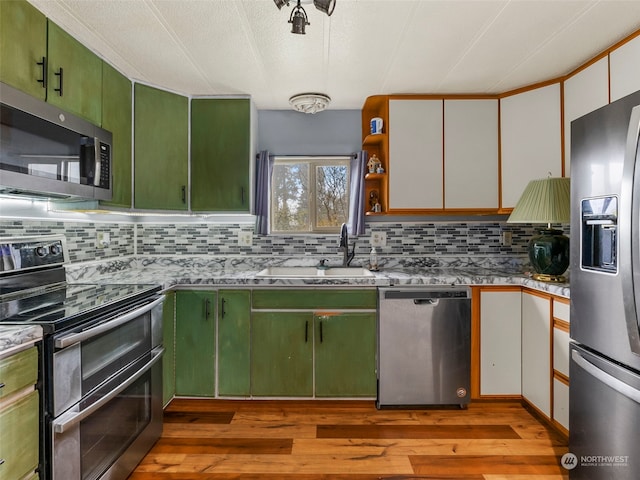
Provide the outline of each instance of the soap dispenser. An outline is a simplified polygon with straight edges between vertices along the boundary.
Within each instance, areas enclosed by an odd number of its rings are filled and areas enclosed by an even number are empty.
[[[370,252],[370,268],[368,268],[372,271],[378,271],[378,256],[375,245],[374,247],[373,245]]]

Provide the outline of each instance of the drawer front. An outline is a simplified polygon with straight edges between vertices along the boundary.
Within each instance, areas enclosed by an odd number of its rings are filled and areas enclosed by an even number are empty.
[[[553,334],[553,369],[568,377],[569,375],[569,346],[570,342],[569,333],[563,330],[554,327]]]
[[[254,290],[252,294],[252,309],[307,309],[311,310],[322,309],[375,309],[377,305],[377,293],[375,289],[347,289],[343,290],[315,289],[287,289],[277,290]]]
[[[0,385],[5,384],[0,389],[0,398],[3,398],[25,387],[36,383],[38,375],[38,355],[36,346],[28,349],[11,356],[0,361]]]
[[[5,461],[0,466],[0,480],[20,479],[34,472],[39,460],[39,393],[35,390],[30,394],[0,410],[0,461]]]
[[[566,302],[556,299],[554,299],[553,304],[553,317],[566,322],[570,322],[570,303]]]

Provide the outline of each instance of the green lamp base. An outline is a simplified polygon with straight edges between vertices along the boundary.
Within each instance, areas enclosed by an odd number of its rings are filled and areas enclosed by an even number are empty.
[[[538,235],[531,238],[528,247],[528,252],[530,261],[535,271],[533,278],[537,280],[548,282],[565,282],[566,278],[562,276],[569,266],[569,238],[563,234],[562,230],[546,228],[540,230]]]

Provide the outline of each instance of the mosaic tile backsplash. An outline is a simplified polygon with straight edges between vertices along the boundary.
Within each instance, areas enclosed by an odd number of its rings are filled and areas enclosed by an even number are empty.
[[[339,255],[337,234],[315,236],[289,235],[252,236],[252,246],[239,246],[237,235],[241,232],[254,232],[251,225],[227,224],[122,224],[49,221],[2,220],[0,224],[0,236],[62,234],[66,236],[71,263],[135,255],[153,255],[174,256],[179,255],[254,256],[325,256],[332,259]],[[468,256],[498,257],[502,262],[507,258],[526,258],[527,241],[536,231],[536,227],[529,225],[520,225],[497,222],[435,222],[431,223],[377,223],[367,225],[365,236],[351,237],[351,244],[355,241],[356,257],[367,258],[370,250],[369,238],[372,232],[384,232],[386,236],[386,246],[378,248],[379,255],[390,257],[409,256],[413,257]],[[110,237],[110,245],[100,249],[96,240],[98,232],[108,232]],[[502,245],[503,231],[511,232],[513,243],[509,246]],[[562,225],[563,230],[568,234],[568,225]]]

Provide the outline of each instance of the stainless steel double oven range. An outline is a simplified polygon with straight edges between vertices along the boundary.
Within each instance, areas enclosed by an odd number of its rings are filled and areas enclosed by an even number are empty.
[[[41,429],[40,479],[64,480],[125,479],[160,436],[162,429],[162,310],[164,297],[158,285],[67,284],[64,264],[68,262],[65,238],[61,236],[0,238],[0,325],[42,325],[44,336],[40,349]]]

